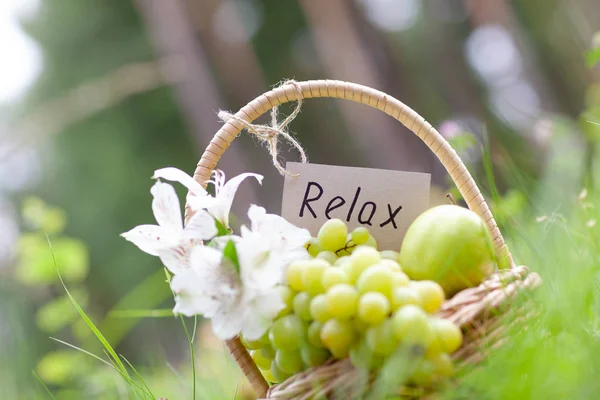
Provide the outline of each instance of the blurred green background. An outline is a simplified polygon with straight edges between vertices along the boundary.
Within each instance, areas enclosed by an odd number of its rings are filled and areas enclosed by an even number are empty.
[[[533,337],[517,332],[512,347],[522,358],[500,352],[485,368],[465,373],[465,381],[474,387],[495,387],[480,398],[583,398],[597,392],[597,347],[598,275],[600,256],[596,239],[596,187],[599,179],[600,93],[600,8],[595,0],[495,1],[455,0],[113,0],[0,0],[0,393],[6,399],[122,399],[135,398],[119,375],[88,355],[49,338],[54,337],[105,358],[102,347],[73,307],[58,279],[49,241],[68,289],[116,349],[138,370],[158,397],[191,398],[192,382],[189,345],[181,322],[168,314],[174,302],[158,260],[146,255],[118,236],[134,226],[152,221],[149,190],[154,169],[172,165],[192,173],[201,154],[221,124],[216,114],[219,109],[235,111],[284,79],[339,79],[365,84],[397,97],[422,115],[453,143],[483,189],[518,261],[541,273],[546,282],[539,301],[561,306],[548,311]],[[413,134],[385,114],[348,102],[321,99],[307,101],[292,128],[313,162],[430,172],[433,177],[432,203],[443,203],[445,192],[455,193],[442,166]],[[240,136],[219,165],[230,177],[247,170],[265,175],[264,186],[242,185],[233,211],[240,215],[249,202],[264,205],[269,211],[279,213],[283,180],[271,165],[267,151],[249,137]],[[203,325],[195,335],[199,398],[228,398],[252,396],[223,347]],[[575,331],[548,344],[546,334],[563,334],[568,326]],[[283,158],[296,161],[296,153],[284,147]],[[498,380],[498,371],[514,371]],[[466,399],[464,392],[447,394]]]

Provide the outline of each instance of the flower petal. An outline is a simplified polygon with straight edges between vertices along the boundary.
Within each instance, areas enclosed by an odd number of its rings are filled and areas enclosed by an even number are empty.
[[[207,194],[206,190],[202,186],[201,184],[196,181],[189,175],[183,171],[173,167],[167,167],[155,171],[153,178],[157,179],[161,178],[170,181],[174,181],[179,183],[183,185],[189,190],[199,196],[203,196]]]
[[[217,297],[228,298],[236,297],[237,293],[241,291],[241,285],[239,277],[237,273],[233,268],[229,268],[223,262],[223,251],[212,247],[202,246],[196,246],[193,250],[190,258],[191,266],[202,280],[202,290],[215,292]]]
[[[143,251],[151,255],[156,256],[158,255],[158,250],[172,245],[172,238],[162,227],[155,225],[140,225],[127,232],[121,234],[122,237],[134,244]]]
[[[194,249],[192,240],[187,240],[179,244],[166,248],[160,249],[156,252],[165,267],[174,274],[178,274],[182,271],[191,269],[191,255]]]
[[[197,246],[192,248],[190,258],[190,267],[176,272],[171,282],[171,286],[176,295],[176,305],[174,311],[188,316],[200,314],[208,318],[219,318],[237,308],[241,291],[237,277],[231,275],[227,269],[221,267],[222,255],[220,251],[204,246]]]
[[[251,205],[249,209],[248,214],[251,224],[252,231],[261,235],[271,241],[273,247],[281,250],[302,247],[310,240],[311,235],[308,230],[297,227],[278,215],[272,214],[267,214],[264,208],[256,205]]]
[[[190,269],[181,271],[172,278],[171,283],[171,287],[175,295],[175,300],[176,304],[174,308],[174,313],[189,316],[198,315],[202,315],[210,319],[217,311],[219,307],[219,302],[206,293],[197,289],[203,286],[200,278],[193,269]]]
[[[311,257],[304,247],[292,249],[274,249],[265,244],[265,239],[261,240],[259,235],[254,234],[251,240],[247,237],[237,245],[238,257],[240,264],[242,281],[245,287],[268,289],[284,281],[285,272],[291,262],[298,260],[305,260]]]
[[[193,250],[191,256],[191,263],[194,269],[207,280],[212,280],[207,284],[213,284],[213,282],[218,282],[218,280],[212,277],[212,274],[218,273],[222,259],[222,252],[213,248],[205,246],[196,246]]]
[[[209,194],[202,196],[197,196],[191,193],[187,197],[187,203],[192,210],[195,211],[201,210],[212,209],[218,204],[218,200]]]
[[[254,204],[252,204],[248,210],[248,216],[251,223],[251,227],[252,231],[256,232],[260,231],[260,229],[267,214],[265,208]]]
[[[229,340],[239,334],[244,320],[244,316],[246,312],[246,308],[241,304],[232,307],[224,312],[218,312],[211,318],[213,330],[216,336],[222,340]]]
[[[224,226],[229,227],[229,215],[234,197],[240,184],[248,177],[254,177],[261,185],[263,177],[262,175],[251,173],[243,173],[227,181],[220,189],[219,187],[216,196],[217,202],[211,207],[207,208],[209,212],[212,215],[224,224]]]
[[[244,316],[241,330],[247,340],[257,340],[262,337],[271,325],[274,319],[285,306],[283,301],[278,291],[271,287],[271,290],[258,292],[249,299],[245,299],[248,306],[248,308]]]
[[[214,237],[211,241],[211,247],[215,247],[216,249],[223,250],[229,241],[233,241],[237,248],[238,243],[239,243],[243,240],[240,236],[234,235],[228,235],[224,236],[218,236]]]
[[[169,184],[160,182],[156,182],[151,188],[151,192],[153,196],[152,207],[154,215],[158,224],[173,235],[177,236],[181,233],[183,226],[180,203],[174,188]]]
[[[189,220],[184,229],[184,238],[190,239],[209,240],[216,236],[218,232],[214,218],[204,210],[199,210]]]

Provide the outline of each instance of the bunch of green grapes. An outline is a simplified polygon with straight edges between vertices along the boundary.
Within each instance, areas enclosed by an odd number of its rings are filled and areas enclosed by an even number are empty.
[[[356,367],[375,371],[392,357],[407,349],[419,357],[412,365],[409,381],[418,385],[426,385],[442,377],[451,375],[453,371],[450,355],[462,345],[462,334],[459,328],[451,322],[433,316],[440,308],[445,298],[444,290],[434,281],[411,281],[397,262],[398,253],[393,251],[378,251],[376,242],[367,229],[360,227],[349,233],[345,224],[340,219],[331,219],[324,224],[317,235],[306,247],[313,258],[294,262],[286,270],[286,284],[279,287],[285,306],[264,337],[255,342],[242,341],[267,380],[276,384],[310,367],[321,365],[331,358],[340,359],[349,357]]]

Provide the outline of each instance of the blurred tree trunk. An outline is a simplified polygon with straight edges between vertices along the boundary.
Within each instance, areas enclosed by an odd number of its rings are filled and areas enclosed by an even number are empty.
[[[268,87],[264,77],[258,60],[250,42],[249,34],[235,2],[219,0],[204,0],[200,2],[193,0],[186,0],[196,33],[214,67],[215,74],[223,89],[223,93],[229,103],[237,107],[241,107],[265,91]],[[234,28],[223,28],[225,23]],[[227,34],[228,30],[233,30],[237,33]]]
[[[374,60],[379,75],[385,82],[388,92],[411,106],[434,126],[445,119],[458,116],[462,117],[471,113],[475,114],[483,108],[479,98],[479,89],[473,80],[465,63],[458,32],[448,33],[448,27],[438,23],[416,25],[410,32],[387,32],[373,25],[362,10],[354,9],[354,23]],[[437,158],[433,157],[432,176],[433,182],[446,187],[448,174]],[[423,2],[424,21],[431,21],[432,16],[427,12],[440,5],[433,2]],[[426,48],[410,45],[416,40],[429,44]]]
[[[223,106],[223,102],[208,61],[196,37],[195,32],[185,0],[136,0],[140,11],[148,27],[149,34],[152,39],[159,54],[181,60],[188,78],[174,87],[177,100],[189,124],[200,155],[221,125],[216,115],[217,110]],[[227,157],[219,167],[225,170],[230,177],[248,170],[248,161],[239,147],[233,147],[227,150]],[[239,195],[243,200],[234,203],[234,214],[245,215],[245,209],[241,206],[256,202],[257,194],[253,185],[241,185]]]
[[[214,79],[219,82],[222,96],[225,100],[221,107],[227,106],[231,111],[236,111],[269,89],[252,45],[237,3],[232,1],[214,0],[204,0],[200,2],[193,0],[185,0],[193,26],[194,32],[205,50],[208,59],[214,71]],[[258,172],[265,176],[266,182],[276,182],[280,177],[276,170],[271,164],[269,156],[256,146],[255,141],[246,135],[242,135],[236,141],[236,147],[246,155],[261,152],[259,157],[248,157],[249,167],[254,172]],[[267,190],[262,190],[257,195],[261,198],[261,203],[270,207],[278,203],[278,198]],[[230,155],[229,151],[224,155],[224,160],[237,155]],[[226,23],[228,28],[222,27]]]
[[[310,26],[318,54],[322,60],[327,74],[326,78],[344,80],[362,84],[388,92],[388,90],[377,70],[374,57],[362,42],[356,27],[352,25],[352,3],[344,0],[321,1],[317,0],[299,0]],[[421,142],[413,135],[406,132],[401,136],[398,132],[403,130],[399,123],[379,112],[344,101],[340,103],[342,113],[351,135],[360,148],[364,150],[368,162],[375,167],[431,172],[433,156]]]

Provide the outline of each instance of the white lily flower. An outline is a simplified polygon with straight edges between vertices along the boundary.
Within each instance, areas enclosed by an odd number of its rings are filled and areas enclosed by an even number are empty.
[[[137,246],[143,251],[151,255],[158,256],[166,267],[175,274],[190,267],[189,258],[192,247],[200,241],[213,238],[217,233],[215,221],[206,211],[197,212],[184,228],[180,204],[176,193],[173,187],[167,183],[157,182],[150,188],[153,196],[152,209],[158,225],[140,225],[120,235]]]
[[[294,250],[298,248],[303,248],[310,239],[312,234],[306,229],[300,228],[292,224],[279,215],[273,214],[267,214],[265,208],[255,205],[251,205],[248,211],[248,216],[250,220],[251,231],[260,235],[268,242],[271,248],[283,251]]]
[[[229,216],[233,200],[239,186],[247,177],[254,177],[262,185],[263,175],[251,173],[243,173],[225,182],[225,176],[222,171],[216,170],[213,173],[213,179],[208,183],[212,183],[215,187],[215,197],[211,196],[203,187],[190,176],[181,170],[171,167],[156,170],[153,177],[178,182],[185,186],[190,192],[187,199],[188,203],[192,210],[196,211],[204,209],[217,220],[226,228],[229,228]]]
[[[263,336],[276,316],[284,307],[284,303],[275,287],[256,287],[247,281],[252,266],[241,262],[239,274],[229,262],[224,260],[222,251],[208,247],[201,246],[194,249],[191,256],[191,268],[174,276],[171,282],[171,286],[175,294],[176,305],[173,312],[191,316],[199,314],[211,319],[214,332],[221,339],[225,340],[230,339],[241,332],[250,340],[256,340]]]
[[[263,207],[252,205],[248,212],[251,223],[251,229],[241,226],[242,239],[237,245],[239,262],[254,266],[249,272],[248,281],[258,286],[269,287],[282,282],[287,267],[292,261],[310,258],[305,246],[312,236],[308,230],[297,227],[278,215],[272,214],[267,214]]]

